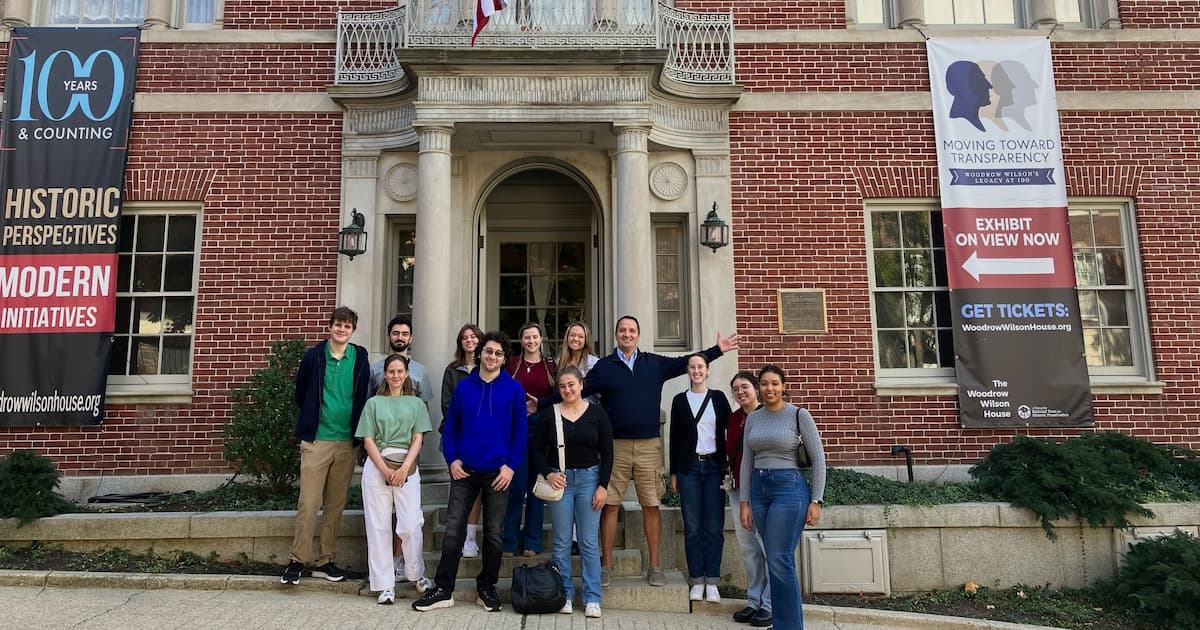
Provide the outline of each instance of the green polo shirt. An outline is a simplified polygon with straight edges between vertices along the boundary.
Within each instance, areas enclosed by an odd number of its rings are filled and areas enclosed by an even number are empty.
[[[319,420],[315,438],[319,441],[346,441],[352,439],[351,418],[353,407],[354,383],[355,349],[353,345],[347,344],[344,356],[340,359],[335,359],[331,354],[327,343],[325,349],[325,371]]]
[[[408,449],[411,445],[413,435],[432,431],[431,421],[424,402],[418,396],[395,396],[377,395],[368,400],[360,419],[356,436],[360,438],[371,437],[380,449],[387,447]]]

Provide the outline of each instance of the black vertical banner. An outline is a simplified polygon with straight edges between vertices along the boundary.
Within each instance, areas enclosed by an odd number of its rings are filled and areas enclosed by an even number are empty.
[[[118,235],[140,32],[137,28],[16,28],[11,34],[0,145],[0,178],[4,204],[0,227],[0,426],[73,425],[101,423],[115,316]]]

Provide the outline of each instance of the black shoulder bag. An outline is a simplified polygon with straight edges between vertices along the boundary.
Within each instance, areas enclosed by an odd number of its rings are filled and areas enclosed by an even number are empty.
[[[797,467],[801,469],[811,468],[811,462],[807,452],[805,443],[801,434],[799,421],[800,409],[798,406],[797,408],[795,420],[797,443]]]

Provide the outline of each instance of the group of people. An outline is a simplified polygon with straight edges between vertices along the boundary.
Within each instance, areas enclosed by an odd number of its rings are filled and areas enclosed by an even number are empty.
[[[824,452],[811,414],[787,402],[785,373],[768,364],[757,375],[740,371],[731,382],[736,411],[721,391],[707,388],[709,363],[738,347],[738,336],[721,337],[705,351],[672,358],[639,350],[640,323],[630,315],[616,321],[614,353],[601,358],[591,354],[591,332],[583,321],[568,325],[557,359],[543,353],[544,330],[532,321],[519,330],[520,352],[510,357],[510,338],[467,323],[458,332],[455,355],[442,376],[441,449],[451,477],[441,555],[432,581],[424,575],[420,479],[417,462],[425,433],[433,430],[427,406],[433,397],[423,365],[408,358],[413,323],[399,316],[388,323],[389,356],[369,366],[366,349],[349,342],[358,316],[341,306],[330,316],[329,337],[305,353],[297,374],[298,435],[301,457],[300,493],[294,542],[282,582],[296,585],[307,563],[313,576],[339,582],[345,575],[332,560],[337,531],[355,461],[353,441],[361,440],[366,454],[362,475],[370,587],[382,605],[394,603],[396,579],[411,580],[419,596],[411,605],[420,612],[451,606],[460,558],[481,556],[482,569],[476,577],[477,603],[490,612],[502,609],[496,590],[502,557],[539,555],[545,512],[551,517],[551,559],[562,577],[567,599],[560,613],[573,613],[572,547],[579,549],[585,616],[599,618],[602,588],[611,584],[618,511],[631,479],[641,508],[649,561],[646,579],[653,587],[667,584],[660,564],[661,498],[665,491],[659,405],[665,382],[686,373],[691,386],[672,400],[670,418],[669,480],[681,503],[691,600],[719,601],[725,505],[734,512],[738,543],[749,581],[748,604],[733,619],[756,627],[803,628],[794,553],[804,526],[819,520],[825,477]],[[532,493],[538,477],[563,494],[560,500],[544,502]],[[312,549],[317,510],[325,506],[318,553]],[[812,466],[811,486],[801,469]],[[482,545],[475,540],[482,525]]]

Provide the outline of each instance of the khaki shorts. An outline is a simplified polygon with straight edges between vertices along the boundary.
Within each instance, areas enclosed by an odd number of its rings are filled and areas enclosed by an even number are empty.
[[[608,489],[607,505],[620,505],[630,479],[633,480],[639,504],[645,507],[658,507],[665,490],[663,479],[664,470],[662,461],[663,451],[661,438],[649,438],[645,439],[613,439],[614,458],[613,468]]]

